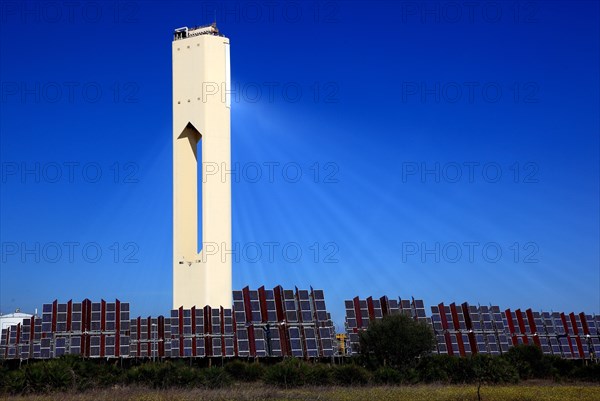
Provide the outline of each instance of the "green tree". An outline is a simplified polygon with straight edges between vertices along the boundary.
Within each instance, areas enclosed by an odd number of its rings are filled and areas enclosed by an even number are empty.
[[[403,314],[389,315],[380,320],[376,320],[370,323],[367,329],[360,334],[360,348],[362,356],[378,365],[404,369],[414,366],[419,358],[430,353],[435,345],[435,338],[431,329],[425,322],[417,321]]]
[[[477,354],[471,358],[474,373],[477,385],[477,393],[478,401],[481,401],[481,387],[485,384],[491,384],[514,383],[518,382],[519,377],[518,372],[515,367],[510,364],[506,359],[500,357],[483,354]]]
[[[540,347],[533,345],[519,345],[510,348],[508,352],[504,355],[507,359],[518,371],[520,378],[525,380],[533,378],[542,379],[551,376],[551,362],[543,353]]]

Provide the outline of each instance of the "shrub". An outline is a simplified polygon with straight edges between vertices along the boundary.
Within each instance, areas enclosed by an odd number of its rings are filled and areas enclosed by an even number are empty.
[[[396,385],[402,383],[403,377],[401,373],[395,369],[387,367],[382,367],[375,371],[373,375],[373,381],[378,384],[392,385]]]
[[[212,389],[222,388],[230,386],[232,382],[231,377],[225,370],[224,368],[216,367],[212,367],[201,370],[201,374],[202,384],[206,387]]]
[[[132,367],[127,371],[126,378],[127,383],[140,385],[157,389],[164,389],[172,387],[191,387],[202,383],[196,369],[189,367],[182,363],[174,364],[170,362],[162,362],[156,363],[148,362],[141,365]]]
[[[89,384],[94,383],[101,387],[105,387],[123,383],[125,375],[123,370],[119,367],[112,363],[110,364],[106,364],[100,365],[96,372],[95,376],[80,377],[74,369],[73,370],[75,384],[79,388],[81,383],[87,382]],[[89,361],[86,365],[90,365]]]
[[[25,369],[25,383],[24,392],[28,392],[43,393],[47,392],[51,389],[50,384],[48,378],[46,374],[46,361],[41,361],[43,362],[38,362],[27,365]]]
[[[127,382],[131,384],[135,384],[152,387],[153,388],[161,388],[160,382],[156,379],[160,377],[157,373],[159,369],[158,364],[152,364],[146,363],[139,366],[135,366],[130,369],[127,373]]]
[[[174,368],[166,370],[171,374],[171,380],[162,385],[167,388],[175,386],[185,388],[194,387],[198,387],[202,385],[206,385],[207,375],[202,373],[198,369],[181,364],[182,365],[175,365]],[[221,387],[218,383],[219,378],[217,377],[213,379],[209,373],[208,377],[209,381],[208,385],[212,388]],[[207,370],[213,369],[211,367]],[[213,368],[218,369],[223,370],[220,368]]]
[[[308,369],[302,361],[292,358],[272,366],[267,369],[264,377],[266,383],[287,388],[292,387],[300,386],[306,383],[306,378]]]
[[[108,373],[100,373],[101,367],[98,363],[92,362],[76,356],[69,355],[64,357],[65,362],[69,365],[74,375],[75,387],[78,391],[83,391],[91,389],[98,385],[108,385],[113,384],[108,376]],[[124,380],[125,376],[122,370],[119,379],[120,383]]]
[[[309,385],[318,386],[322,386],[331,385],[332,381],[331,367],[320,364],[315,364],[307,367],[305,383]]]
[[[550,356],[545,356],[545,360],[549,363],[550,367],[550,373],[555,381],[560,381],[568,379],[571,377],[574,371],[575,367],[572,361],[564,359],[559,356],[552,355]]]
[[[250,382],[262,380],[264,376],[265,372],[265,368],[262,364],[258,363],[252,363],[247,365],[245,373],[245,380]]]
[[[4,392],[6,389],[7,382],[8,370],[5,366],[0,365],[0,394],[4,393]]]
[[[414,366],[419,357],[429,354],[435,346],[435,338],[432,330],[427,324],[421,321],[417,321],[405,315],[387,315],[382,319],[371,322],[366,330],[360,333],[360,348],[362,357],[369,362],[382,366],[389,366],[399,368],[406,368]]]
[[[480,382],[497,384],[512,383],[516,383],[519,379],[519,375],[515,367],[510,364],[505,358],[491,356],[489,355],[479,354],[472,357],[475,375],[475,379]]]
[[[225,365],[225,369],[228,374],[234,379],[240,381],[252,382],[260,380],[264,377],[265,370],[264,366],[258,363],[245,363],[237,360],[229,363]]]
[[[471,357],[459,357],[444,355],[436,355],[422,359],[417,367],[419,375],[419,380],[429,383],[434,382],[459,384],[479,382],[494,383],[513,383],[517,382],[519,378],[518,373],[508,360],[502,357],[482,354],[477,354]]]
[[[521,379],[540,378],[548,378],[551,374],[551,365],[540,348],[534,345],[520,345],[511,347],[505,356],[514,367],[516,368]]]
[[[464,357],[454,357],[452,362],[448,367],[450,370],[447,371],[450,378],[451,383],[458,384],[470,383],[474,382],[476,378],[476,374],[472,358]]]
[[[448,367],[454,362],[454,357],[446,355],[433,355],[420,360],[417,369],[419,375],[419,379],[424,382],[429,383],[437,382],[438,383],[448,383],[450,380],[448,372],[449,371]]]
[[[575,368],[572,374],[575,379],[590,382],[600,382],[600,364],[596,363],[590,363],[592,364],[585,365]]]
[[[369,372],[364,368],[357,365],[351,364],[336,367],[333,371],[333,379],[336,384],[343,385],[364,385],[368,384],[369,380]]]
[[[20,394],[24,392],[26,387],[26,378],[25,371],[21,369],[17,370],[8,371],[5,376],[4,381],[2,388],[7,392],[11,394]]]
[[[249,364],[237,360],[231,361],[233,362],[227,363],[224,367],[226,371],[233,379],[238,380],[244,380],[246,373],[247,365]]]
[[[63,359],[54,359],[47,362],[43,367],[49,390],[54,390],[65,391],[74,385],[74,374],[67,361]]]

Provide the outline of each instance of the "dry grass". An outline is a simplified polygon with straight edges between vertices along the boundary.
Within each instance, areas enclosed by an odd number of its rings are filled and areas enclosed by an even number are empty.
[[[102,390],[80,394],[70,393],[58,393],[47,395],[35,395],[8,398],[8,400],[31,401],[53,400],[70,401],[93,401],[100,400],[133,401],[241,400],[294,400],[375,401],[391,400],[400,401],[477,401],[476,386],[438,386],[434,385],[389,387],[367,387],[363,388],[345,387],[302,388],[285,390],[261,385],[251,385],[237,384],[230,388],[218,390],[183,389],[162,391],[131,387]],[[482,401],[532,401],[536,400],[551,401],[575,400],[580,401],[595,401],[600,399],[600,386],[584,385],[559,385],[542,383],[535,385],[530,383],[521,385],[483,387],[482,392]]]

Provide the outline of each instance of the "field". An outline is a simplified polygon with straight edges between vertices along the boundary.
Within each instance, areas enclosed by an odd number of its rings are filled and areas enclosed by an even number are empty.
[[[117,388],[85,393],[56,393],[48,395],[36,395],[12,397],[7,400],[32,401],[52,400],[71,401],[121,400],[136,401],[239,400],[300,400],[367,401],[389,400],[408,401],[473,401],[478,400],[476,386],[438,386],[434,385],[383,387],[319,387],[291,389],[282,389],[260,385],[245,385],[239,384],[226,389],[214,390],[151,390],[137,387]],[[590,385],[559,385],[541,382],[537,384],[528,384],[508,386],[487,386],[481,388],[481,400],[486,401],[531,401],[535,400],[554,401],[562,400],[585,401],[595,401],[600,399],[600,386]]]

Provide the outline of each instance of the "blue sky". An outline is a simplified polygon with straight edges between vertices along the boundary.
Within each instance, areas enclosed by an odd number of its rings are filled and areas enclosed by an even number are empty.
[[[343,324],[343,300],[359,295],[416,297],[424,299],[427,306],[441,302],[494,303],[502,307],[600,313],[599,115],[599,7],[597,2],[478,3],[475,7],[451,2],[143,2],[36,3],[4,2],[0,11],[1,137],[1,229],[0,310],[32,310],[51,300],[115,298],[131,302],[133,315],[166,314],[171,306],[172,205],[171,86],[171,41],[174,28],[211,23],[216,12],[219,29],[230,38],[232,79],[237,89],[232,102],[232,161],[240,166],[233,187],[233,239],[239,250],[233,269],[233,288],[283,285],[322,288],[337,325]]]

